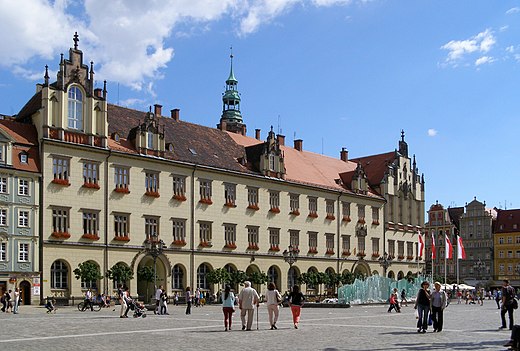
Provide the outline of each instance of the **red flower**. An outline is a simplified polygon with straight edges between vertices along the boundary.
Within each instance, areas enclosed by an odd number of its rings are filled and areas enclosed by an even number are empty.
[[[318,214],[316,212],[312,212],[310,213],[309,213],[308,217],[311,218],[318,218]]]
[[[126,242],[130,241],[130,238],[127,236],[116,236],[112,239],[116,241],[121,241]]]
[[[184,240],[174,240],[172,243],[172,245],[177,246],[184,246],[186,245],[186,241]]]
[[[126,194],[130,193],[129,189],[127,188],[129,187],[116,187],[114,190],[114,192]]]
[[[289,213],[290,215],[299,216],[300,214],[299,210],[294,210]]]
[[[173,195],[173,199],[177,200],[178,201],[182,202],[187,200],[186,196],[182,194],[178,194],[180,195]]]
[[[225,246],[225,248],[232,249],[236,249],[237,247],[235,243],[226,243]]]
[[[326,252],[327,255],[334,255],[334,250],[332,249],[327,249]]]
[[[259,247],[257,243],[249,243],[248,248],[246,249],[251,250],[259,250]]]
[[[280,251],[280,249],[278,245],[271,245],[269,249],[269,251]]]
[[[52,183],[59,185],[68,186],[70,186],[70,183],[68,179],[64,179],[54,178],[52,181]]]
[[[259,206],[255,204],[251,204],[247,206],[247,209],[255,210],[255,211],[259,210]]]
[[[82,235],[82,238],[92,240],[98,240],[100,239],[98,235],[96,234],[86,233]]]
[[[344,250],[342,253],[343,256],[350,256],[351,254],[352,253],[348,250]]]
[[[159,192],[157,191],[147,191],[146,190],[145,195],[148,196],[156,198],[159,198],[160,196]]]
[[[70,238],[70,234],[67,232],[54,232],[50,235],[53,236],[55,238],[67,239]]]
[[[350,222],[351,220],[350,216],[343,216],[343,219],[341,219],[345,222]]]
[[[272,209],[271,207],[269,211],[273,213],[280,213],[280,209],[277,207],[273,207]]]
[[[81,186],[85,188],[96,189],[100,189],[100,186],[96,183],[86,182]]]
[[[335,216],[331,214],[327,214],[326,219],[329,220],[335,220]]]
[[[237,207],[234,203],[230,202],[227,202],[223,205],[226,207],[233,208]]]
[[[308,253],[311,254],[317,254],[318,252],[317,248],[309,248]]]
[[[199,200],[199,203],[208,205],[212,205],[213,203],[211,199],[209,198],[203,198]]]

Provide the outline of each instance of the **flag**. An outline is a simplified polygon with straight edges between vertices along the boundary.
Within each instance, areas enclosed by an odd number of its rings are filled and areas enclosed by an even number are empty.
[[[432,251],[431,256],[432,254],[432,259],[433,261],[436,257],[435,239],[434,235],[434,231],[431,232],[432,240]]]
[[[446,235],[445,233],[446,247],[445,251],[446,253],[446,259],[452,259],[453,257],[453,247],[450,240],[447,233]]]
[[[419,230],[418,235],[418,257],[422,258],[423,254],[424,247],[424,243],[423,236]]]
[[[457,244],[458,252],[457,259],[466,259],[466,253],[462,242],[462,238],[459,236],[457,236],[457,238],[458,246]]]

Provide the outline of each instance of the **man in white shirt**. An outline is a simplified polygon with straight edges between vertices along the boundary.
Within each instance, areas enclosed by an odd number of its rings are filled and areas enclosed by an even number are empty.
[[[246,330],[250,331],[253,323],[254,307],[259,305],[259,296],[256,290],[251,287],[251,282],[245,280],[244,285],[244,289],[240,292],[239,297],[239,307],[241,311],[242,330]],[[247,313],[247,325],[245,318]]]
[[[154,311],[154,314],[162,314],[160,313],[159,304],[161,299],[161,295],[163,291],[163,286],[161,286],[156,290],[155,294],[156,308]]]
[[[93,293],[92,293],[91,289],[88,289],[85,294],[85,298],[83,307],[82,311],[83,311],[87,308],[90,307],[91,311],[93,311],[93,307],[92,302]]]

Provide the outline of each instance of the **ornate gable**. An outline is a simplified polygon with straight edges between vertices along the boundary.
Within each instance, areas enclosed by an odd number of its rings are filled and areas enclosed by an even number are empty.
[[[134,145],[137,151],[142,154],[152,155],[164,157],[165,146],[164,131],[164,125],[161,130],[161,126],[159,125],[157,116],[152,112],[150,106],[150,111],[146,113],[144,121],[134,128],[130,130],[128,138]]]

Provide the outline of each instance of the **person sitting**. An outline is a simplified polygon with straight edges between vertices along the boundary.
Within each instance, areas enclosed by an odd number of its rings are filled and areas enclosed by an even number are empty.
[[[56,302],[54,298],[50,299],[49,297],[45,305],[46,310],[47,308],[47,313],[52,313],[52,312],[56,313],[57,309],[55,307],[55,302]]]

